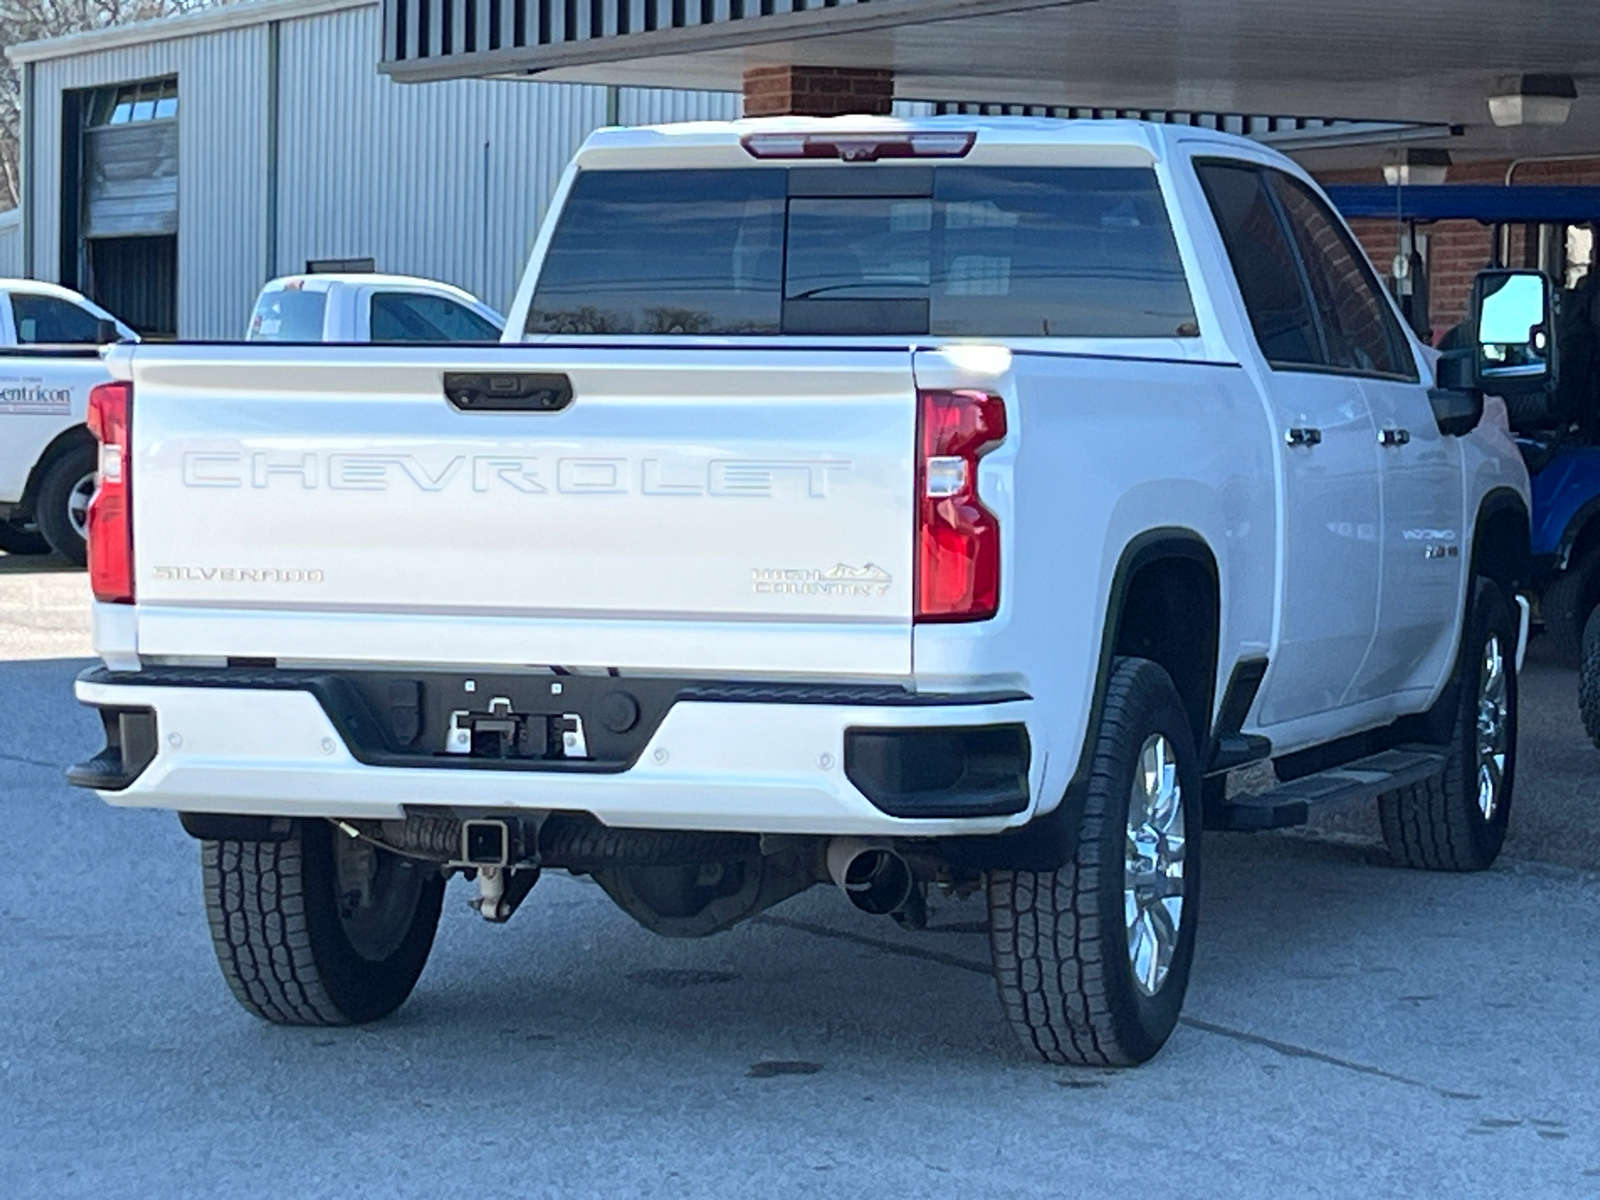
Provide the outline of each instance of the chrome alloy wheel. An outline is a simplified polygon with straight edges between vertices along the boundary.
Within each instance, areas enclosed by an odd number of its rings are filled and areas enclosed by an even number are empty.
[[[1484,646],[1480,663],[1477,711],[1477,800],[1479,810],[1485,821],[1493,819],[1500,805],[1505,783],[1508,743],[1509,708],[1506,664],[1499,635],[1491,633]]]
[[[87,514],[89,505],[97,485],[97,472],[90,472],[76,482],[68,495],[68,518],[72,528],[79,537],[87,539]]]
[[[1154,996],[1164,984],[1177,949],[1183,913],[1185,882],[1185,834],[1184,801],[1172,744],[1161,734],[1148,736],[1140,752],[1130,796],[1126,835],[1124,909],[1129,959],[1136,984],[1145,995]]]

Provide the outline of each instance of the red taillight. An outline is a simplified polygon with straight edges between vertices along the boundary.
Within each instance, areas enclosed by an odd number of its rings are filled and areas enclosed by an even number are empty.
[[[101,602],[134,603],[134,588],[131,514],[130,445],[132,383],[118,381],[98,385],[90,391],[86,424],[99,443],[98,483],[87,513],[88,568],[93,595]]]
[[[1000,575],[1000,531],[996,518],[977,498],[978,459],[1005,439],[1006,415],[1003,399],[980,391],[920,391],[917,476],[918,530],[916,619],[920,621],[973,621],[994,617],[999,605]]]

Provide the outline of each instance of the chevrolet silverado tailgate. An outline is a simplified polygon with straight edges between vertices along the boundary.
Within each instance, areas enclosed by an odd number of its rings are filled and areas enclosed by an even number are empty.
[[[132,477],[139,650],[142,655],[271,657],[280,661],[518,664],[704,673],[902,676],[910,674],[915,393],[908,350],[510,346],[465,348],[257,347],[156,346],[130,351],[134,387]]]

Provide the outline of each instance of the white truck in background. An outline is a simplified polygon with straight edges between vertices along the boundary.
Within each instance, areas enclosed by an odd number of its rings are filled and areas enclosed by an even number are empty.
[[[95,485],[96,448],[83,422],[89,389],[108,377],[100,361],[99,342],[113,327],[121,340],[138,341],[134,332],[83,296],[62,287],[26,280],[0,280],[0,550],[19,555],[54,552],[75,565],[85,564],[84,519]],[[500,338],[504,317],[460,288],[418,277],[353,273],[285,277],[267,282],[256,301],[247,333],[248,340],[327,343],[494,342]]]
[[[498,347],[147,346],[116,348],[93,407],[109,478],[91,509],[95,645],[104,662],[76,684],[105,725],[106,748],[70,775],[112,804],[174,808],[202,846],[204,896],[221,971],[243,1007],[269,1021],[326,1025],[377,1019],[401,1005],[424,970],[449,875],[468,875],[485,919],[505,921],[548,869],[587,874],[644,926],[673,937],[712,934],[829,879],[858,907],[918,927],[941,894],[985,896],[999,997],[1025,1048],[1048,1061],[1108,1065],[1148,1059],[1175,1028],[1194,955],[1204,828],[1261,829],[1302,823],[1317,804],[1374,799],[1396,861],[1435,870],[1482,870],[1499,853],[1512,801],[1528,539],[1528,476],[1505,428],[1483,419],[1484,394],[1548,383],[1549,286],[1537,274],[1486,272],[1474,300],[1497,344],[1431,362],[1324,196],[1295,163],[1251,141],[1182,126],[964,118],[758,121],[595,133],[561,183]],[[1269,761],[1278,781],[1252,792],[1231,772]]]
[[[81,566],[86,558],[84,535],[88,503],[94,489],[97,448],[84,423],[90,389],[110,377],[102,362],[101,345],[111,341],[138,341],[134,331],[75,290],[33,280],[0,280],[0,550],[16,554],[40,554],[52,551]]]
[[[246,335],[249,341],[352,343],[455,342],[498,342],[504,326],[504,317],[462,289],[440,282],[411,276],[364,273],[291,275],[267,282],[257,300]]]

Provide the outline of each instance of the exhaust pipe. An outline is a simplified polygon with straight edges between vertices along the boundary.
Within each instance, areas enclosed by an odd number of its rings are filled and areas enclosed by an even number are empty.
[[[834,838],[828,844],[826,859],[829,875],[856,908],[873,915],[893,914],[906,908],[915,882],[910,867],[900,855],[886,846],[857,838]]]

